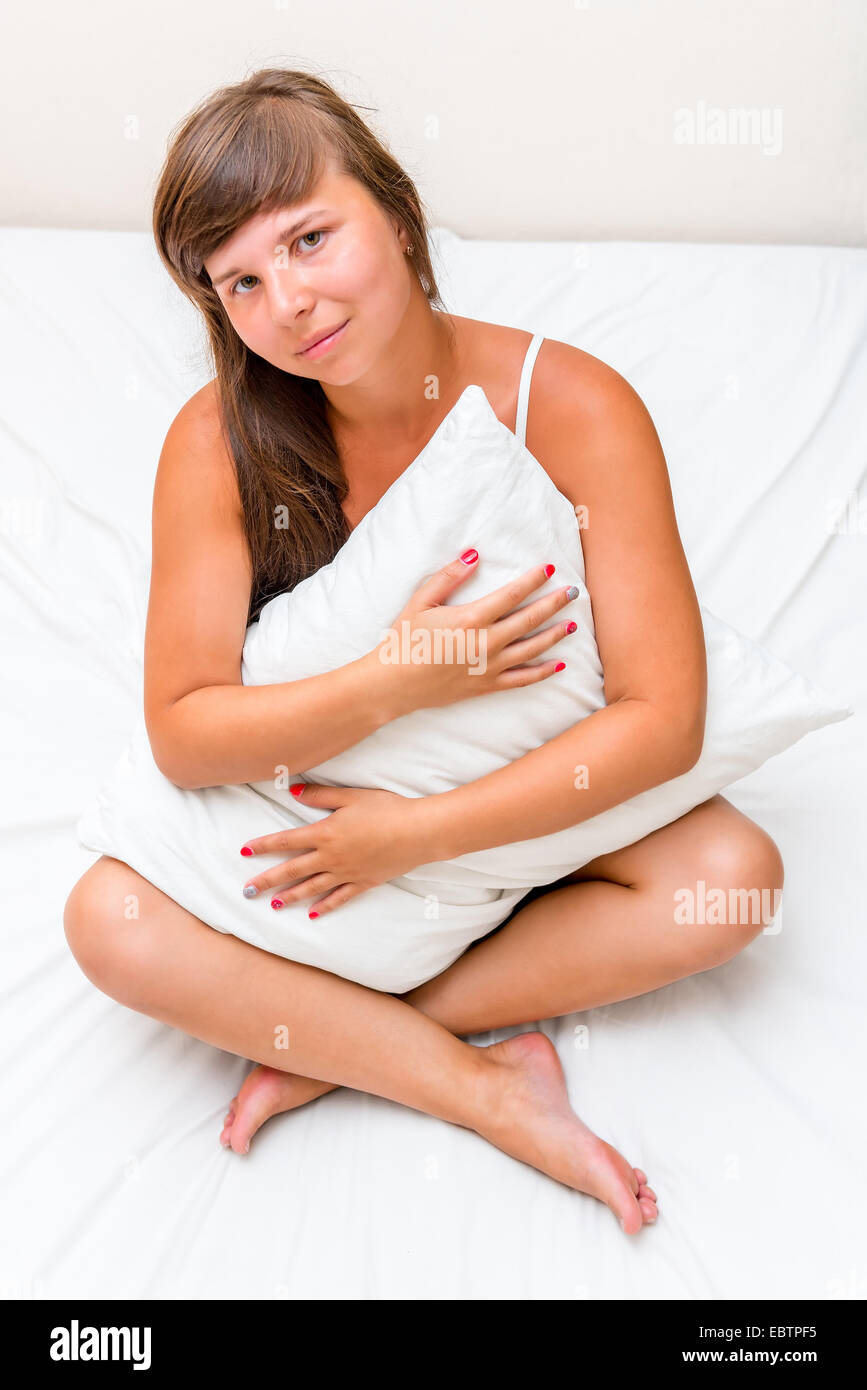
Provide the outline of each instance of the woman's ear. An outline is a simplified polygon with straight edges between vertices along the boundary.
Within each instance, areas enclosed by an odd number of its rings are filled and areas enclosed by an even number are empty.
[[[401,223],[395,219],[391,214],[389,217],[402,253],[406,253],[410,240],[408,233]]]

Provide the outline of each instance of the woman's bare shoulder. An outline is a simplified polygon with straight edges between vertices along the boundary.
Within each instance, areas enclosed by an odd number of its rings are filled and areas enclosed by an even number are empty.
[[[589,352],[559,340],[546,338],[540,347],[531,378],[526,443],[530,451],[566,497],[598,482],[600,466],[606,458],[633,443],[638,457],[658,450],[658,440],[651,417],[637,391],[614,367]]]
[[[613,367],[602,359],[575,345],[553,338],[544,337],[533,372],[532,385],[539,388],[538,394],[543,395],[550,401],[569,402],[574,408],[591,412],[608,410],[619,394],[634,392],[626,379]]]
[[[545,336],[533,366],[528,413],[528,448],[535,453],[530,440],[532,434],[540,441],[543,433],[537,426],[552,421],[551,406],[560,406],[559,415],[564,404],[571,403],[572,410],[592,412],[611,408],[612,387],[624,380],[613,368],[592,354],[569,343]],[[456,319],[465,343],[464,352],[470,378],[483,384],[491,404],[499,418],[511,429],[515,421],[518,391],[527,351],[534,336],[533,331],[479,320]],[[550,451],[550,427],[544,434]]]
[[[176,420],[182,421],[183,427],[191,431],[198,431],[203,437],[209,434],[222,440],[223,435],[217,379],[213,378],[191,396],[179,410]]]
[[[160,468],[164,475],[169,475],[173,484],[187,492],[194,491],[201,497],[203,488],[214,492],[241,517],[242,509],[234,460],[223,426],[216,378],[212,379],[191,396],[180,409],[169,427],[160,461]]]

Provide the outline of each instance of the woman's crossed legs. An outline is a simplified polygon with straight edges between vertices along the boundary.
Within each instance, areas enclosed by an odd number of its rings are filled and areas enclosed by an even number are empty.
[[[630,1234],[656,1218],[656,1200],[644,1173],[586,1127],[571,1109],[557,1052],[543,1033],[525,1033],[489,1047],[470,1047],[461,1036],[562,1015],[629,998],[726,961],[757,935],[769,919],[743,909],[765,890],[774,914],[783,881],[783,862],[771,837],[719,795],[629,847],[598,858],[552,886],[532,891],[506,922],[463,954],[445,972],[401,997],[380,993],[322,970],[278,957],[210,928],[122,862],[103,856],[78,880],[66,904],[64,924],[69,945],[84,973],[97,987],[125,1005],[257,1063],[232,1104],[222,1137],[236,1152],[246,1152],[252,1134],[266,1118],[341,1085],[368,1091],[475,1130],[504,1151],[568,1185],[605,1201]],[[684,921],[677,905],[702,880],[740,906],[722,923]],[[131,894],[138,914],[128,912]]]

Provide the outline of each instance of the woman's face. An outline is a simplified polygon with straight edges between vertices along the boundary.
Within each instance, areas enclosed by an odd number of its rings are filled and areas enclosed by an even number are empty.
[[[336,385],[349,384],[363,375],[398,331],[411,296],[411,272],[405,263],[405,236],[358,181],[331,167],[303,204],[251,217],[209,256],[204,266],[239,337],[250,349],[282,371]],[[333,341],[307,353],[301,349],[335,328],[342,328]]]

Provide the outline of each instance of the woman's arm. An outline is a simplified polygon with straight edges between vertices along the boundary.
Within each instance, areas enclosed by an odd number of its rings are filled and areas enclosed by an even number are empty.
[[[240,501],[232,461],[218,425],[211,383],[186,403],[169,429],[160,458],[154,490],[152,530],[152,568],[145,643],[144,686],[145,722],[154,757],[161,771],[179,786],[190,788],[268,780],[281,765],[300,773],[348,748],[406,710],[395,706],[401,695],[391,669],[371,654],[327,673],[285,683],[244,687],[240,667],[246,629],[251,576]]]
[[[582,507],[582,542],[607,704],[565,732],[499,770],[459,788],[422,799],[416,809],[431,862],[550,833],[588,819],[687,770],[697,762],[703,743],[707,680],[705,644],[699,606],[679,536],[665,458],[652,420],[638,394],[617,372],[589,354],[554,340],[545,340],[534,370],[528,446],[572,505]]]

